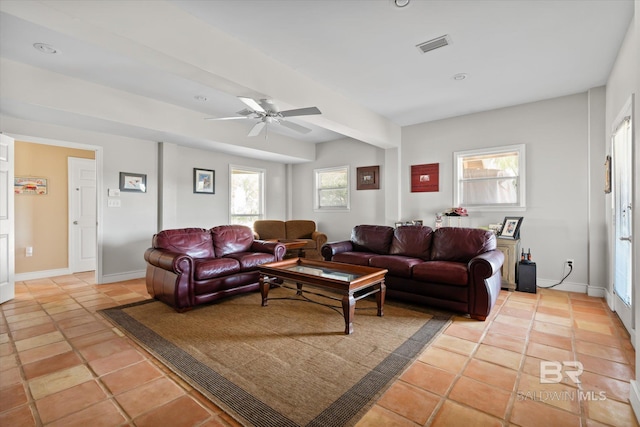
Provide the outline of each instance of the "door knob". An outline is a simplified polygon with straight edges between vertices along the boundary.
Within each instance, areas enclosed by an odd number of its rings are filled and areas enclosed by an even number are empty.
[[[78,225],[78,221],[73,221],[74,226],[75,225]]]

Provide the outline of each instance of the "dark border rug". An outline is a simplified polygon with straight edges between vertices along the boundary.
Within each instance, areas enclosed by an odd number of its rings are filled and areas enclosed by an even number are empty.
[[[278,426],[352,426],[363,416],[384,392],[450,321],[451,314],[387,300],[383,317],[376,316],[375,301],[365,299],[357,303],[353,334],[345,335],[341,309],[333,309],[317,304],[286,299],[296,293],[286,289],[272,289],[268,307],[261,307],[259,292],[233,297],[180,314],[163,303],[152,300],[101,310],[103,315],[188,383],[244,425],[271,427]]]

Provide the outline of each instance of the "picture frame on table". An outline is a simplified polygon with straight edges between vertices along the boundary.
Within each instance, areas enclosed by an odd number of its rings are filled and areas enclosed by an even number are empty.
[[[357,190],[365,190],[380,189],[380,175],[379,166],[371,166],[367,167],[357,167]]]
[[[193,193],[200,194],[215,194],[215,171],[206,169],[198,168],[193,168]]]
[[[146,182],[147,178],[146,174],[142,174],[125,172],[120,172],[119,177],[119,187],[120,191],[127,192],[138,192],[145,193],[147,188],[146,187]]]
[[[523,221],[523,217],[505,217],[503,223],[502,227],[498,233],[497,237],[504,239],[511,239],[515,240],[520,238],[520,228]]]

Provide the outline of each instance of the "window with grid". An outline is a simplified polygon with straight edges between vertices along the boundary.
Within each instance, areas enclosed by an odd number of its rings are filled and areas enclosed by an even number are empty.
[[[317,211],[344,211],[350,209],[349,176],[349,170],[348,166],[341,166],[332,168],[314,169],[315,177],[315,194],[314,209]]]
[[[525,144],[518,145],[454,152],[454,206],[460,206],[477,210],[522,210],[526,208],[525,161]]]

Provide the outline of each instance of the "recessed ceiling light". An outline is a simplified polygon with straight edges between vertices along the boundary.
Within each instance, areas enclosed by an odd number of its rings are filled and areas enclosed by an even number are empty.
[[[197,95],[193,97],[195,98],[193,99],[197,99],[195,100],[203,102],[207,101],[207,97],[201,95]]]
[[[395,0],[394,2],[396,6],[401,8],[406,6],[409,4],[410,0]]]
[[[459,74],[455,74],[452,78],[457,81],[461,81],[466,79],[468,78],[468,74],[464,73],[457,73]]]
[[[55,54],[60,53],[60,51],[54,47],[50,45],[43,43],[34,43],[33,46],[35,49],[43,53],[50,54]]]

